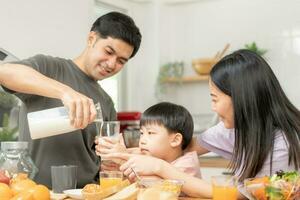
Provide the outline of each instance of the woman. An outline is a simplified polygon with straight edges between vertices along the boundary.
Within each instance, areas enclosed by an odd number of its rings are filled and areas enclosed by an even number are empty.
[[[189,150],[197,150],[198,154],[202,154],[211,151],[231,160],[230,167],[235,175],[242,181],[246,178],[266,175],[270,175],[281,169],[284,170],[299,170],[300,164],[300,112],[287,98],[270,67],[262,57],[248,50],[239,50],[223,58],[215,65],[210,74],[209,86],[212,99],[212,109],[218,114],[221,121],[218,125],[209,129],[194,140]],[[119,168],[129,177],[133,177],[132,168],[139,173],[144,175],[153,174],[169,179],[183,179],[185,182],[183,189],[185,193],[191,196],[198,196],[211,197],[211,186],[200,179],[189,177],[175,169],[164,161],[149,157],[124,154],[116,154],[115,156],[120,157],[128,161]]]

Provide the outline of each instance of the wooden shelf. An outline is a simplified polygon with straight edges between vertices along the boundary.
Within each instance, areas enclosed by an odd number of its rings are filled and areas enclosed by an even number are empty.
[[[228,168],[229,166],[230,161],[221,157],[200,157],[202,156],[199,157],[200,167],[207,167],[224,168]]]
[[[197,75],[193,76],[188,76],[180,78],[167,78],[163,81],[166,83],[188,83],[197,82],[206,81],[210,78],[209,77],[208,75]]]

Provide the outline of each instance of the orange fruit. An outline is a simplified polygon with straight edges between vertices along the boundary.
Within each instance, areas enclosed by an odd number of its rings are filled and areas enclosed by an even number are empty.
[[[50,200],[50,192],[48,188],[46,186],[42,185],[37,185],[29,189],[29,194],[30,192],[33,196],[34,200]]]
[[[4,183],[0,183],[0,199],[3,200],[8,200],[13,197],[13,192],[9,187],[8,185]]]
[[[9,200],[35,200],[33,197],[33,195],[27,191],[24,191],[16,195],[11,199]]]
[[[25,173],[18,173],[15,177],[11,179],[11,184],[22,180],[28,179],[28,175]]]
[[[35,186],[36,184],[35,182],[29,179],[24,179],[26,180],[22,180],[15,182],[14,182],[10,185],[12,190],[14,194],[15,195],[24,191],[28,191],[30,188]]]

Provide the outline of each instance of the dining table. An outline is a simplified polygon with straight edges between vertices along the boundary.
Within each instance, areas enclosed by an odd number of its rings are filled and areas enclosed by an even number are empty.
[[[180,200],[213,200],[209,198],[209,199],[208,198],[204,198],[192,197],[179,197],[178,200]],[[75,200],[77,199],[69,198],[65,198],[62,200]],[[57,199],[52,199],[55,200]]]
[[[202,198],[188,197],[179,197],[179,199],[177,200],[212,200],[210,199]],[[71,198],[65,198],[67,199],[63,199],[66,200],[76,200]]]

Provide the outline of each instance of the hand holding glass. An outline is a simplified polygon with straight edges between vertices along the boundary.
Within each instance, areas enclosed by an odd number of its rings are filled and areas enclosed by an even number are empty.
[[[106,137],[107,137],[113,141],[118,143],[120,131],[120,121],[104,121],[99,123],[96,122],[97,129],[99,130],[98,141],[99,144],[101,144],[103,139],[101,138]],[[110,162],[106,159],[102,159],[102,163],[105,160],[107,160],[104,162]]]

